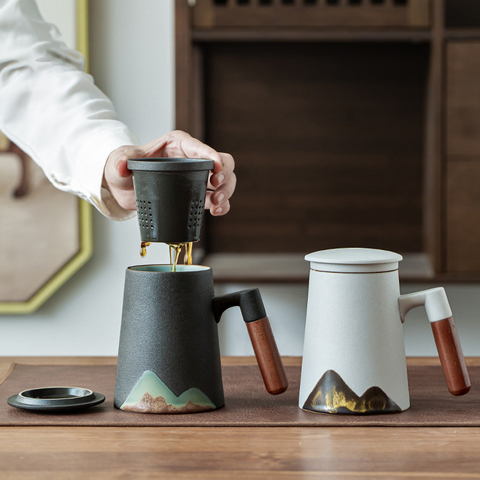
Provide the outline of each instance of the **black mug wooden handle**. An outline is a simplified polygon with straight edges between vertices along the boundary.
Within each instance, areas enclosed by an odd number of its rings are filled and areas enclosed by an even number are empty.
[[[288,389],[288,383],[284,369],[263,303],[260,293],[258,289],[249,289],[220,296],[215,298],[213,305],[215,317],[218,323],[222,314],[225,310],[233,306],[239,306],[245,321],[263,379],[267,390],[270,394],[274,395],[282,393]]]

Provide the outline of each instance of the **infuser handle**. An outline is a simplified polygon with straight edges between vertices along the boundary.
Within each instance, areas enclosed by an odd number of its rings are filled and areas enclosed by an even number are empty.
[[[399,301],[401,318],[403,323],[406,314],[409,310],[417,306],[424,305],[430,322],[448,388],[451,394],[457,396],[463,395],[469,392],[471,385],[465,361],[447,297],[445,291],[442,287],[432,289],[400,296]]]
[[[218,323],[223,312],[227,309],[233,306],[239,306],[241,310],[254,350],[255,354],[265,386],[268,392],[273,395],[283,393],[288,387],[288,383],[284,369],[265,309],[263,303],[260,293],[258,289],[249,289],[220,296],[215,298],[213,304],[215,317]]]

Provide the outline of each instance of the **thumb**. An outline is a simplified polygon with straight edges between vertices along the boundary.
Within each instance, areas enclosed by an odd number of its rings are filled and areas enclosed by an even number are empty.
[[[110,189],[115,188],[115,189],[128,190],[133,188],[132,172],[127,167],[127,163],[128,159],[137,157],[139,153],[138,148],[131,146],[122,146],[113,151],[109,156],[105,168],[105,179]]]
[[[115,168],[117,175],[122,178],[126,178],[132,175],[132,172],[128,169],[127,164],[127,159],[122,158],[116,163]]]

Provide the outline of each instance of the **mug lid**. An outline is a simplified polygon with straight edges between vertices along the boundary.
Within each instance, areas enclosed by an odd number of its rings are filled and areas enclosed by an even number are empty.
[[[25,390],[16,395],[11,396],[7,400],[8,404],[14,407],[28,410],[45,411],[50,413],[55,412],[62,412],[68,410],[74,410],[92,407],[105,401],[104,395],[82,387],[55,386],[53,387],[41,387]]]
[[[135,158],[127,160],[127,169],[135,171],[152,171],[156,172],[181,171],[210,170],[214,168],[214,161],[205,159],[175,158]]]
[[[398,269],[398,262],[404,258],[401,255],[393,252],[377,249],[363,248],[339,248],[319,251],[311,253],[305,256],[305,260],[311,262],[311,268],[315,270],[334,272],[359,272],[384,272]]]

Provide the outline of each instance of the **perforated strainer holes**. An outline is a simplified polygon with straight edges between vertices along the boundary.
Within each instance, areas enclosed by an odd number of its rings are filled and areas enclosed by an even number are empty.
[[[192,201],[190,206],[189,219],[188,229],[194,228],[195,224],[195,212],[196,206],[194,201]]]
[[[152,210],[151,206],[151,202],[149,202],[142,200],[136,200],[137,210],[137,214],[140,227],[148,229],[150,226],[153,230],[153,222],[151,210]]]
[[[192,201],[191,203],[189,215],[189,221],[188,228],[193,228],[195,229],[200,227],[201,225],[203,214],[204,204],[204,200],[198,201]]]

